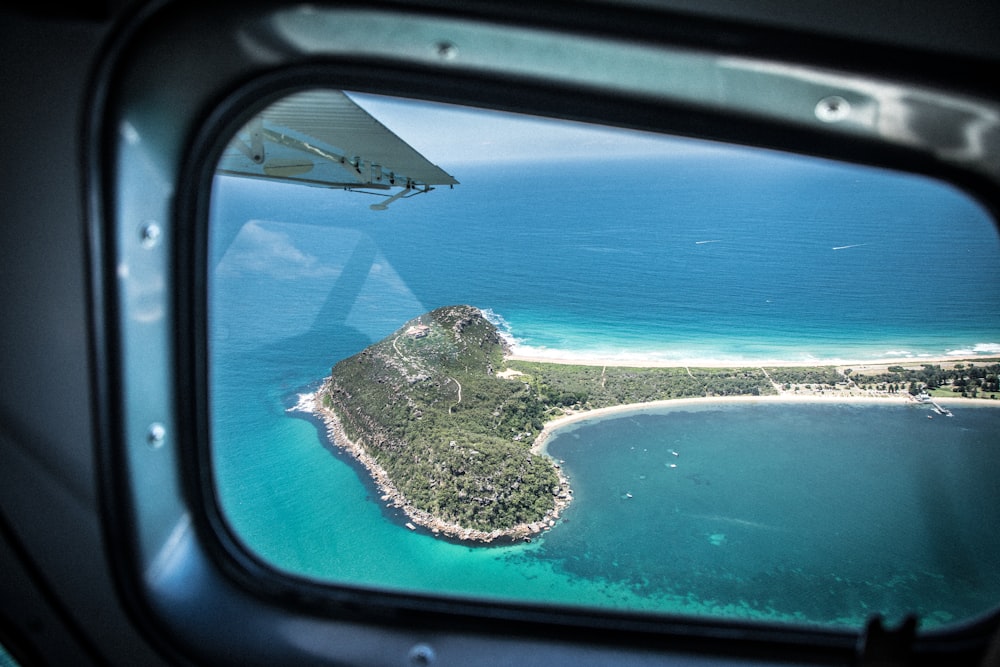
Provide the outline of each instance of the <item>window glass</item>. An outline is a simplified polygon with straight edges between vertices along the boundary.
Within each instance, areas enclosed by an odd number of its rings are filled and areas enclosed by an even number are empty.
[[[876,612],[894,619],[916,612],[924,629],[956,622],[995,608],[1000,597],[1000,490],[991,472],[1000,467],[1000,248],[992,220],[973,200],[948,185],[909,175],[739,147],[335,91],[316,91],[283,100],[237,132],[218,165],[210,213],[208,297],[213,472],[222,512],[245,546],[278,569],[324,581],[440,595],[855,628]]]

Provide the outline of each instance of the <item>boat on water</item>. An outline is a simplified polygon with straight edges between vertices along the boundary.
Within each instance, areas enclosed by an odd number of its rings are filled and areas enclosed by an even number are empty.
[[[952,417],[953,413],[947,408],[940,405],[936,403],[932,403],[934,411],[940,414],[945,416]]]

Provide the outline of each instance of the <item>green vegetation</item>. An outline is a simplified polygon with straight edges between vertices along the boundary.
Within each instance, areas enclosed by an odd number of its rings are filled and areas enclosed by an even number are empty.
[[[524,374],[519,380],[529,386],[549,415],[558,408],[593,409],[618,405],[679,398],[746,395],[768,395],[777,393],[762,371],[754,368],[686,368],[680,367],[658,368],[609,367],[516,361],[510,361],[507,366]]]
[[[458,306],[438,309],[412,321],[386,339],[337,364],[322,390],[322,401],[334,408],[347,434],[383,467],[407,504],[447,522],[482,531],[502,530],[543,520],[554,507],[561,482],[550,459],[529,452],[530,445],[541,428],[545,407],[524,383],[495,377],[503,363],[504,345],[494,326],[475,308]]]
[[[821,367],[775,367],[766,369],[772,380],[783,385],[805,385],[834,386],[838,383],[844,382],[845,377],[839,373],[834,366],[823,366]]]
[[[940,365],[924,364],[919,368],[908,368],[901,366],[891,366],[883,372],[861,371],[852,371],[849,375],[855,384],[863,388],[885,391],[892,393],[906,391],[912,394],[916,394],[923,390],[934,396],[944,397],[997,398],[1000,393],[1000,364],[989,358],[984,366],[973,363],[957,363],[951,368],[944,368]]]

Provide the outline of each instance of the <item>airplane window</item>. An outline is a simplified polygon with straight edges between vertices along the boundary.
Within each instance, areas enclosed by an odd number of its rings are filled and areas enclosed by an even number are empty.
[[[259,114],[233,136],[217,165],[209,224],[208,291],[211,452],[219,508],[243,546],[279,571],[335,584],[456,597],[858,629],[875,612],[896,620],[914,612],[924,629],[956,624],[996,608],[1000,599],[1000,489],[992,472],[1000,467],[1000,245],[990,215],[961,191],[928,178],[748,148],[340,91],[312,91],[285,98]]]

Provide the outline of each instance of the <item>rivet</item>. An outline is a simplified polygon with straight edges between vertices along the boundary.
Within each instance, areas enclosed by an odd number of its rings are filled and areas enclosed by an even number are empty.
[[[833,95],[824,98],[818,102],[815,108],[815,114],[818,119],[824,122],[837,122],[843,120],[850,114],[851,106],[849,102],[841,96]]]
[[[161,235],[161,228],[157,223],[150,221],[142,225],[141,234],[141,242],[144,247],[151,248],[157,244]]]
[[[146,439],[149,446],[155,449],[160,447],[165,442],[166,430],[162,423],[157,422],[150,425],[147,430]]]
[[[456,58],[458,54],[458,49],[456,45],[448,41],[441,41],[436,44],[436,52],[439,57],[444,60],[452,60]]]
[[[433,664],[436,656],[434,651],[429,645],[423,644],[417,644],[410,649],[408,656],[409,664],[415,667],[425,667]]]

